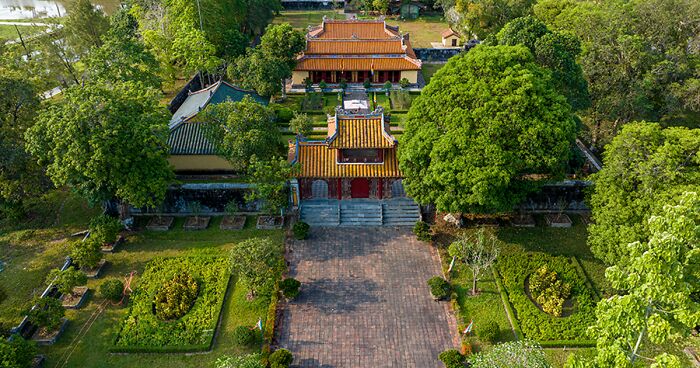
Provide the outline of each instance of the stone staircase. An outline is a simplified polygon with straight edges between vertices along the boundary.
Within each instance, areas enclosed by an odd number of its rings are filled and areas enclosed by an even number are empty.
[[[411,198],[397,198],[384,200],[355,199],[349,200],[305,200],[301,202],[300,219],[312,226],[322,226],[326,227],[341,226],[412,226],[421,219],[420,208]]]

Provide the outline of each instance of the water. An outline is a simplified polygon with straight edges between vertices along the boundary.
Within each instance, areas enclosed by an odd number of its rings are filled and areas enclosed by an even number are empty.
[[[0,0],[0,21],[5,20],[22,19],[41,18],[61,16],[65,15],[67,6],[70,0]],[[93,4],[100,8],[109,14],[118,8],[119,0],[93,0]]]

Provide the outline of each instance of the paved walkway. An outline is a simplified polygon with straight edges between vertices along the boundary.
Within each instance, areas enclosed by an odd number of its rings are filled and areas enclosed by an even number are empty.
[[[456,342],[450,332],[456,330],[454,319],[449,312],[448,302],[433,302],[425,280],[440,273],[438,258],[433,249],[416,240],[409,229],[370,227],[366,228],[314,228],[308,240],[294,243],[288,247],[291,275],[302,282],[302,291],[299,298],[285,307],[277,336],[279,345],[291,350],[295,356],[293,367],[353,368],[408,367],[428,368],[442,366],[437,357],[441,351],[453,347]]]

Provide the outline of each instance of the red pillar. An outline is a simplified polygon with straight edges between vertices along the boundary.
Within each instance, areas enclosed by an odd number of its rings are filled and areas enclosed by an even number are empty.
[[[337,180],[337,194],[338,200],[342,200],[342,180],[343,179],[339,178]]]
[[[378,180],[378,186],[377,195],[378,199],[382,199],[383,197],[383,180],[384,179],[380,178]]]

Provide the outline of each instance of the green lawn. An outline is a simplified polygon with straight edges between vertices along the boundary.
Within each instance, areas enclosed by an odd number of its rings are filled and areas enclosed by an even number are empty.
[[[345,19],[345,15],[333,10],[287,10],[279,12],[281,13],[273,19],[272,24],[289,23],[295,28],[305,31],[309,25],[315,26],[320,25],[324,16],[333,19]]]
[[[0,25],[0,40],[18,40],[19,38],[17,31],[14,25],[6,25],[2,24],[4,25]],[[44,27],[33,26],[29,25],[18,26],[23,38],[29,37],[42,31]]]
[[[417,48],[428,48],[432,47],[431,42],[441,42],[441,33],[450,26],[448,25],[442,16],[434,15],[422,16],[414,20],[396,20],[388,19],[387,24],[394,26],[398,25],[400,33],[409,33],[412,47]]]

